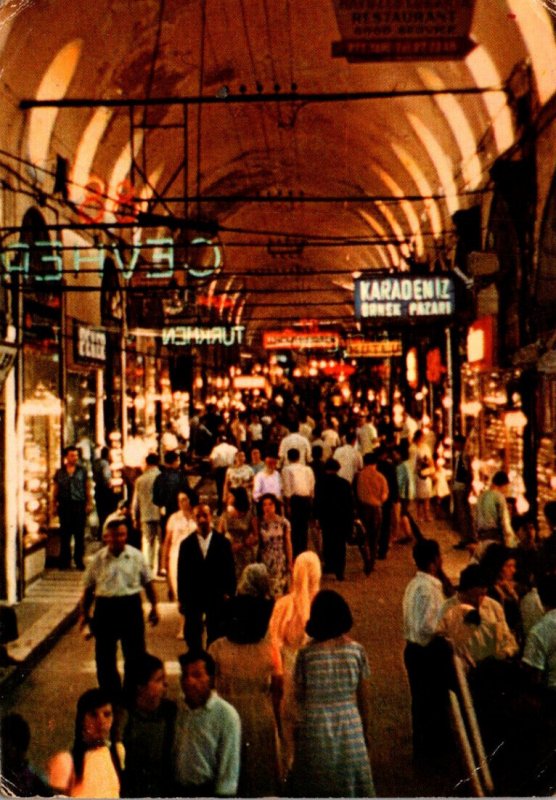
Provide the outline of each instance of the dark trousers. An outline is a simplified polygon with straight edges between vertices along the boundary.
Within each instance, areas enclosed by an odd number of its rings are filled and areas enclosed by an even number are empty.
[[[333,573],[339,579],[343,579],[345,571],[346,555],[346,543],[345,538],[336,526],[327,525],[326,520],[321,520],[320,523],[322,533],[323,553],[323,569],[324,573]]]
[[[360,507],[360,516],[365,528],[367,543],[367,556],[369,561],[369,565],[372,570],[376,560],[378,540],[380,532],[382,519],[382,507],[362,503]]]
[[[297,495],[293,495],[290,499],[290,515],[292,542],[293,557],[295,557],[307,549],[308,533],[309,522],[311,513],[312,503],[311,498]]]
[[[190,651],[202,649],[202,642],[203,630],[206,624],[207,639],[206,644],[207,647],[218,638],[224,635],[225,631],[226,617],[226,604],[223,602],[215,602],[208,605],[189,605],[185,606],[184,639]]]
[[[83,565],[84,547],[84,539],[86,520],[87,517],[84,503],[80,501],[67,501],[59,508],[60,530],[60,549],[59,564],[60,568],[68,568],[71,563],[71,541],[73,536],[74,542],[74,551],[73,556],[75,564],[79,567]]]
[[[468,500],[469,488],[462,486],[454,486],[452,491],[453,503],[453,520],[454,526],[460,535],[461,541],[466,543],[475,541],[470,509]]]
[[[214,478],[216,485],[217,495],[218,501],[217,512],[218,514],[222,513],[224,506],[224,501],[223,494],[225,479],[226,474],[228,467],[216,467],[214,470]]]
[[[411,696],[413,755],[416,760],[439,760],[451,747],[453,742],[450,730],[448,699],[448,691],[451,672],[451,656],[448,643],[440,638],[436,638],[426,647],[408,641],[404,653],[404,661],[410,686]]]
[[[385,558],[389,548],[391,528],[392,508],[392,502],[388,500],[382,505],[382,517],[379,536],[378,547],[378,556],[381,558]]]
[[[133,685],[134,675],[133,671],[140,657],[145,651],[145,633],[141,597],[139,593],[126,597],[96,598],[93,625],[95,640],[95,652],[98,682],[100,687],[110,692],[114,697],[119,698],[121,694],[122,683],[117,668],[117,645],[120,641],[124,660],[124,691],[128,691]]]

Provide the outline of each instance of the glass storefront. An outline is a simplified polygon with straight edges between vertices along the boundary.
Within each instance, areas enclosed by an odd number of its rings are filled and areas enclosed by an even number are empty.
[[[24,400],[22,408],[24,431],[23,453],[24,457],[23,473],[24,487],[24,523],[23,544],[24,550],[28,550],[45,538],[52,521],[50,499],[54,473],[60,466],[61,440],[61,403],[58,394],[59,357],[58,352],[51,352],[34,344],[26,343],[23,348],[23,384]]]

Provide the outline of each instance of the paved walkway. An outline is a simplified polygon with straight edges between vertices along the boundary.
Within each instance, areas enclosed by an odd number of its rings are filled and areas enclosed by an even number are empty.
[[[386,560],[377,562],[376,572],[364,577],[357,547],[349,547],[346,579],[342,584],[331,577],[324,578],[323,587],[338,589],[350,603],[355,623],[352,635],[366,647],[372,671],[371,704],[373,711],[373,736],[372,763],[377,791],[383,797],[468,795],[466,786],[459,787],[438,775],[416,775],[412,767],[409,694],[403,661],[401,601],[405,586],[415,571],[411,555],[411,545],[394,545]],[[69,745],[76,697],[87,687],[94,684],[94,658],[92,642],[84,642],[73,623],[81,590],[82,572],[48,570],[40,580],[30,588],[27,596],[17,607],[20,638],[8,647],[10,654],[20,662],[20,667],[10,667],[0,675],[3,708],[18,710],[32,723],[33,735],[32,756],[40,765],[56,748]],[[149,632],[149,648],[164,659],[170,676],[170,696],[177,697],[179,690],[177,656],[185,646],[176,640],[179,618],[174,604],[166,602],[164,583],[156,583],[161,599],[161,624]],[[468,556],[452,548],[457,539],[445,521],[423,525],[425,534],[440,539],[447,574],[456,580]],[[52,653],[42,658],[56,644]]]

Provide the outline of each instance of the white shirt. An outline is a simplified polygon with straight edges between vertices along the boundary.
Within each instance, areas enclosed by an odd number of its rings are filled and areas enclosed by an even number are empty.
[[[545,610],[540,599],[537,588],[533,587],[529,592],[523,596],[520,602],[520,613],[522,625],[525,636],[527,636],[535,624],[541,620],[545,613]]]
[[[293,495],[312,498],[314,495],[315,481],[314,472],[310,467],[295,462],[284,467],[281,474],[282,480],[284,497],[292,497]]]
[[[84,588],[94,588],[96,597],[118,597],[131,596],[139,593],[144,586],[152,581],[152,575],[143,554],[136,548],[126,544],[121,553],[117,556],[111,553],[107,547],[103,547],[95,556],[88,568],[84,578]]]
[[[210,460],[213,468],[229,467],[233,465],[235,456],[238,451],[238,448],[226,442],[221,442],[213,448],[210,454]]]
[[[135,520],[140,519],[141,522],[152,522],[160,520],[160,508],[153,503],[153,485],[156,478],[160,473],[160,469],[154,466],[147,468],[143,474],[138,477],[135,483],[132,504],[132,515]]]
[[[197,532],[196,534],[198,543],[202,552],[203,558],[206,558],[207,554],[213,534],[212,530],[205,538]]]
[[[464,660],[475,664],[487,658],[492,657],[500,660],[515,655],[518,650],[518,645],[506,622],[502,605],[488,596],[482,600],[479,611],[481,620],[480,625],[465,623],[467,613],[474,610],[472,606],[462,603],[457,595],[445,601],[437,632],[451,641],[457,654],[463,656]]]
[[[341,467],[338,473],[339,476],[345,479],[351,484],[353,483],[355,476],[363,467],[363,460],[360,452],[354,445],[346,444],[335,450],[333,457],[340,463]]]
[[[322,432],[321,437],[323,444],[323,460],[325,461],[330,458],[335,448],[337,448],[340,444],[340,439],[336,430],[332,428],[328,428]]]
[[[378,437],[378,433],[376,428],[371,422],[367,422],[357,429],[357,439],[359,448],[362,455],[372,451],[377,443]]]
[[[301,464],[305,464],[311,462],[311,447],[307,439],[299,433],[294,432],[285,436],[280,443],[278,456],[281,464],[284,465],[288,464],[287,454],[288,450],[294,448],[298,450],[300,455],[299,462]]]
[[[269,493],[274,495],[280,499],[282,496],[282,483],[280,473],[276,470],[269,474],[265,469],[255,475],[253,490],[253,501],[258,502],[263,495]]]
[[[435,634],[444,600],[441,581],[434,576],[419,570],[406,587],[403,599],[403,625],[404,637],[407,641],[424,646],[428,645]]]
[[[545,673],[547,687],[556,690],[556,608],[547,612],[540,621],[536,623],[528,634],[522,659],[524,663]]]

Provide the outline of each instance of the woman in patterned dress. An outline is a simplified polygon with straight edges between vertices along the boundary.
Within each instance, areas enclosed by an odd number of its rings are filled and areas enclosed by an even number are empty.
[[[288,589],[289,578],[291,573],[293,560],[291,538],[291,527],[289,521],[278,513],[281,509],[279,499],[274,495],[267,493],[261,497],[262,516],[258,523],[259,543],[259,561],[266,565],[270,576],[273,597],[282,596]]]
[[[234,559],[237,582],[240,579],[245,568],[256,561],[258,540],[255,518],[251,508],[247,491],[243,486],[230,490],[228,498],[228,506],[221,516],[218,527],[218,531],[226,536],[231,544]]]
[[[352,615],[346,602],[336,591],[322,590],[315,596],[306,630],[313,640],[299,651],[296,662],[294,679],[296,700],[299,708],[299,718],[296,732],[292,784],[293,796],[308,797],[366,797],[375,796],[368,751],[369,742],[368,725],[368,689],[369,667],[364,648],[347,636],[352,626]]]

